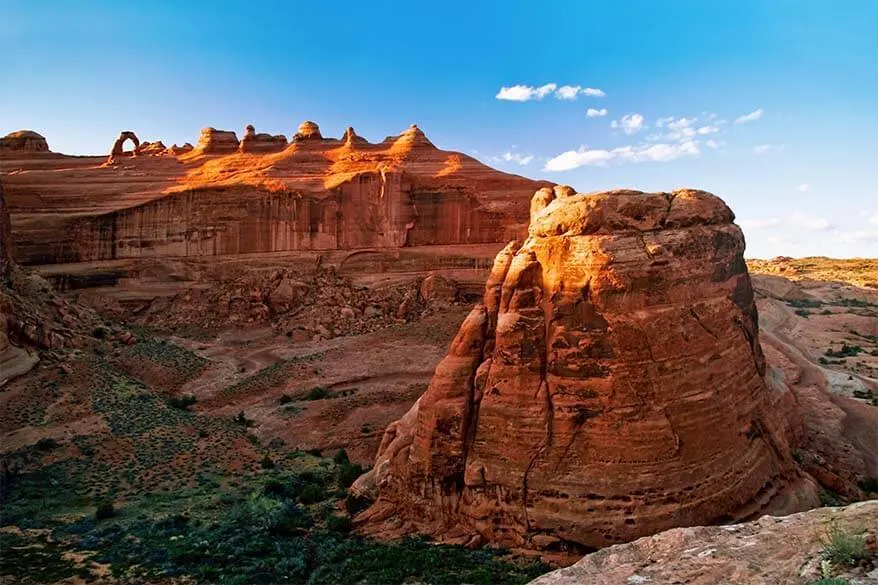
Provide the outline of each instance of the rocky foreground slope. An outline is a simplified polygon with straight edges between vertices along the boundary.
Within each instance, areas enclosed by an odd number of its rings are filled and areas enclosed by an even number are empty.
[[[527,206],[531,193],[545,183],[499,172],[464,154],[438,149],[416,125],[373,145],[349,128],[341,139],[324,138],[314,122],[304,122],[288,144],[285,137],[258,133],[251,126],[240,143],[235,133],[206,128],[196,146],[166,147],[159,141],[141,143],[133,132],[123,131],[108,157],[75,157],[49,152],[44,138],[25,130],[3,138],[0,168],[14,229],[17,259],[21,264],[47,264],[146,257],[186,257],[291,251],[408,247],[430,245],[501,243],[522,235],[526,228]],[[122,150],[129,139],[135,149]]]
[[[481,303],[468,315],[426,392],[403,418],[387,428],[374,468],[353,489],[376,502],[357,519],[365,533],[392,535],[424,532],[443,539],[474,544],[484,541],[543,550],[581,551],[626,541],[672,527],[733,521],[769,512],[792,512],[817,505],[817,486],[795,465],[787,439],[787,424],[774,409],[780,395],[767,387],[752,287],[743,259],[744,241],[729,209],[718,197],[700,191],[648,194],[631,191],[576,195],[570,187],[538,190],[531,204],[530,236],[523,245],[512,243],[498,255]]]
[[[710,527],[678,528],[629,543],[610,547],[589,555],[572,566],[549,573],[533,581],[530,585],[582,585],[594,583],[613,585],[686,583],[692,585],[713,585],[722,584],[753,585],[774,584],[803,585],[834,577],[839,581],[823,581],[832,584],[855,583],[863,585],[878,583],[878,570],[873,563],[876,553],[876,535],[878,531],[878,501],[868,501],[841,508],[823,508],[780,518],[765,516],[756,521],[733,525]],[[859,558],[832,559],[833,535],[863,544]]]

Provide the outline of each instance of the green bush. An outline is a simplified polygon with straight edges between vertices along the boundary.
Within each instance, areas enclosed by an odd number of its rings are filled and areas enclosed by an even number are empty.
[[[260,464],[263,469],[272,469],[276,466],[274,462],[268,454],[265,454],[261,460]]]
[[[327,495],[324,487],[315,483],[311,483],[303,487],[299,495],[299,500],[302,504],[309,505],[325,500]]]
[[[116,511],[113,502],[110,500],[101,500],[96,503],[95,520],[102,520],[110,518],[116,515]]]
[[[334,532],[346,533],[350,531],[352,527],[352,521],[349,515],[344,515],[330,514],[326,519],[326,528],[331,531]]]
[[[167,402],[171,407],[179,409],[188,411],[190,406],[195,404],[197,402],[197,398],[193,395],[187,394],[176,397],[170,397]]]
[[[312,388],[306,395],[304,399],[310,401],[324,399],[330,396],[329,392],[326,388],[317,386],[319,387]]]
[[[850,585],[850,581],[842,578],[836,577],[832,577],[830,578],[824,578],[813,582],[809,585]]]
[[[284,405],[291,403],[293,399],[290,395],[286,394],[282,394],[280,398],[279,399],[279,404]]]
[[[358,464],[345,463],[340,465],[338,471],[338,481],[341,486],[345,488],[350,487],[363,472],[362,467]]]
[[[845,531],[836,525],[832,525],[827,533],[827,537],[823,543],[823,556],[835,566],[855,566],[863,556],[865,552],[865,538],[861,535],[853,534]]]

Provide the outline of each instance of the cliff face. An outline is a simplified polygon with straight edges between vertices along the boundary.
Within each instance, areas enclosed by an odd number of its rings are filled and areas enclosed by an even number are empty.
[[[377,501],[358,519],[363,532],[392,535],[417,531],[460,542],[488,540],[510,546],[569,551],[626,541],[672,527],[741,519],[769,510],[796,510],[815,503],[815,488],[794,465],[785,437],[770,408],[774,398],[763,380],[765,363],[759,343],[754,300],[743,256],[744,240],[730,210],[712,194],[689,190],[657,194],[623,191],[585,195],[560,187],[540,189],[532,199],[529,237],[522,246],[512,242],[497,257],[481,303],[468,316],[425,393],[404,418],[388,427],[373,470],[354,485],[355,491]]]
[[[323,138],[314,122],[303,123],[288,146],[283,136],[268,138],[248,131],[241,149],[233,133],[206,128],[196,149],[178,155],[166,148],[161,156],[130,156],[105,164],[98,159],[52,155],[47,158],[21,153],[1,160],[13,224],[18,261],[30,264],[101,260],[147,256],[194,256],[264,252],[398,247],[428,245],[501,243],[524,234],[529,196],[543,183],[496,171],[465,155],[439,150],[415,127],[377,144],[369,144],[349,128],[342,140]]]

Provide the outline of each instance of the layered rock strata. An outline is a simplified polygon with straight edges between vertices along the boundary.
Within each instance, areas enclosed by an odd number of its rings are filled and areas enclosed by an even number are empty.
[[[207,127],[202,130],[197,144],[195,150],[203,154],[226,154],[236,152],[239,147],[239,142],[235,133],[231,131],[218,130],[211,127]]]
[[[239,145],[234,133],[205,128],[197,148],[149,148],[151,155],[106,161],[96,157],[38,156],[20,151],[0,157],[0,166],[15,230],[17,260],[23,264],[52,264],[150,257],[206,256],[317,250],[399,249],[405,247],[497,244],[497,248],[526,231],[529,200],[535,189],[547,183],[497,171],[464,154],[439,149],[416,126],[375,145],[348,129],[342,140],[323,137],[315,122],[303,122],[290,145],[281,137],[247,132]]]
[[[512,242],[497,256],[482,302],[469,314],[423,396],[402,419],[387,428],[373,470],[356,482],[353,492],[376,501],[357,519],[362,532],[395,536],[418,531],[456,542],[492,542],[510,546],[575,551],[626,541],[672,527],[741,520],[767,511],[795,511],[816,503],[815,485],[798,470],[771,406],[773,398],[763,379],[765,363],[758,339],[757,318],[749,276],[743,261],[744,239],[728,207],[714,195],[694,190],[649,194],[629,190],[580,195],[565,187],[540,189],[532,199],[529,237],[522,245]]]

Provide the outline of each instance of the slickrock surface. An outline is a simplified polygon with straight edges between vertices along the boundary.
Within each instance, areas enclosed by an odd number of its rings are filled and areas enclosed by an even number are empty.
[[[8,134],[0,139],[0,151],[15,151],[35,153],[44,152],[48,152],[49,148],[45,137],[31,130],[20,130]]]
[[[163,156],[122,157],[107,166],[105,157],[78,157],[15,151],[0,158],[0,178],[4,183],[14,229],[17,259],[21,264],[53,264],[149,257],[183,257],[307,251],[459,245],[502,244],[525,233],[530,195],[546,183],[496,171],[465,155],[436,148],[417,127],[372,145],[349,128],[342,139],[323,138],[315,122],[304,122],[292,142],[284,146],[285,137],[251,133],[239,144],[234,133],[205,128],[197,147],[190,152],[172,147],[162,151]]]
[[[426,392],[403,418],[387,428],[373,470],[355,483],[354,492],[377,501],[357,519],[361,532],[391,536],[417,532],[472,545],[487,541],[509,546],[572,552],[627,541],[673,527],[734,521],[764,513],[798,511],[817,504],[815,484],[794,464],[784,430],[772,409],[777,398],[766,385],[752,288],[743,258],[744,240],[729,208],[712,194],[690,190],[652,194],[630,191],[577,195],[568,187],[539,189],[531,204],[530,236],[522,245],[512,242],[497,257],[481,303],[468,315]]]
[[[533,581],[530,585],[616,585],[684,583],[692,585],[761,585],[770,584],[803,585],[820,581],[822,574],[823,548],[832,527],[853,535],[863,535],[867,543],[867,554],[875,555],[875,541],[878,524],[878,501],[867,501],[840,508],[823,508],[780,518],[768,516],[747,523],[717,527],[677,528],[627,544],[613,546],[587,556],[572,566],[546,574]],[[878,583],[878,569],[869,563],[866,567],[831,567],[831,573],[850,582],[865,585]]]

